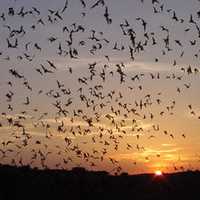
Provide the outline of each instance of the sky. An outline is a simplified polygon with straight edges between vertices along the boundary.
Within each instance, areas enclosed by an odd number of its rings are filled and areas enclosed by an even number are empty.
[[[173,0],[145,1],[135,0],[83,0],[60,0],[56,1],[50,0],[27,1],[23,0],[0,0],[0,102],[0,164],[29,165],[33,167],[48,168],[70,169],[76,166],[85,167],[91,170],[105,170],[111,173],[126,171],[131,174],[152,172],[156,170],[162,170],[168,172],[199,169],[200,153],[200,130],[199,55],[200,21],[198,0]],[[65,4],[67,9],[62,10]],[[168,38],[170,43],[165,44]]]

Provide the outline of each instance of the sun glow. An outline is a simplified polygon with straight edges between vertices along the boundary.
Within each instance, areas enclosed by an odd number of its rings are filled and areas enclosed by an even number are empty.
[[[158,170],[157,170],[153,173],[157,176],[162,176],[163,175],[162,171]]]

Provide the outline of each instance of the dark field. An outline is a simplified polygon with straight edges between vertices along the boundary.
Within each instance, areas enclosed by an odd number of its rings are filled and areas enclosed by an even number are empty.
[[[129,175],[125,173],[115,176],[110,175],[106,172],[97,172],[87,171],[82,168],[75,168],[71,171],[53,170],[43,170],[31,169],[28,167],[19,167],[21,168],[6,166],[0,166],[0,200],[13,199],[11,200],[20,199],[94,199],[138,199],[142,200],[169,199],[200,199],[200,172],[191,172],[193,171],[170,174],[166,174],[161,177],[156,177],[152,174],[134,175]]]

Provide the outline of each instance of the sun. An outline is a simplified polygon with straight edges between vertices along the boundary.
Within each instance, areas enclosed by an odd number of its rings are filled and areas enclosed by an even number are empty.
[[[163,175],[162,171],[158,170],[157,170],[153,173],[157,176],[162,176]]]

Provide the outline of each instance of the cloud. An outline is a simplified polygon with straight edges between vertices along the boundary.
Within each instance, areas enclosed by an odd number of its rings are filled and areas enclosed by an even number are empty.
[[[149,148],[145,148],[145,150],[141,151],[137,152],[139,151],[127,153],[115,154],[110,156],[112,157],[120,160],[126,159],[127,160],[143,160],[144,162],[144,157],[151,156],[153,155],[154,156],[158,154],[163,154],[163,156],[165,156],[169,158],[170,156],[174,156],[175,155],[169,153],[175,153],[181,150],[183,148],[176,148],[168,149],[158,150]]]
[[[177,148],[166,149],[160,150],[155,149],[147,148],[144,150],[144,154],[149,154],[149,155],[153,154],[162,153],[171,153],[180,151],[182,148],[178,147],[180,148],[177,147]]]
[[[160,145],[163,145],[161,146],[168,147],[173,147],[177,145],[175,144],[164,143]]]

